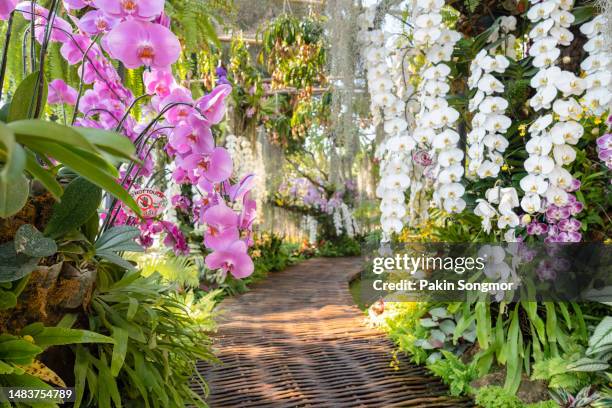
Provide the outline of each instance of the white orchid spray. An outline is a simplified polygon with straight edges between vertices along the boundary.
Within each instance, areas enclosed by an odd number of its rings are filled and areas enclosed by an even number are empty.
[[[584,45],[584,49],[589,55],[581,64],[581,68],[586,73],[585,82],[586,92],[583,97],[583,105],[588,112],[598,116],[603,114],[610,108],[610,104],[612,100],[612,73],[609,68],[612,61],[612,56],[606,43],[606,28],[610,23],[605,15],[599,15],[581,26],[580,31],[589,39]]]
[[[484,49],[479,52],[470,65],[469,89],[477,91],[470,100],[468,108],[470,112],[475,112],[471,123],[472,127],[467,137],[467,149],[468,161],[467,178],[476,179],[497,178],[504,163],[503,154],[510,144],[505,134],[513,122],[505,114],[509,104],[503,97],[505,86],[494,76],[505,73],[510,64],[508,57],[496,53],[503,51],[499,46],[488,50]],[[514,230],[519,224],[519,219],[514,210],[519,204],[517,191],[511,187],[503,187],[497,182],[494,188],[489,189],[485,195],[486,199],[480,198],[476,200],[475,214],[482,218],[482,226],[485,233],[490,233],[492,228],[492,219],[497,218],[497,226],[499,230],[509,229],[506,240],[514,240]],[[512,16],[500,18],[497,27],[489,37],[487,42],[498,42],[501,31],[505,45],[514,49],[514,35],[506,43],[506,39],[516,27],[516,18]],[[515,58],[515,51],[504,53]]]
[[[528,175],[521,180],[520,185],[525,194],[521,201],[521,207],[527,214],[536,214],[567,206],[573,198],[569,193],[579,188],[579,182],[563,167],[572,163],[577,158],[573,147],[585,133],[579,121],[582,117],[583,109],[577,99],[585,92],[586,81],[571,72],[563,70],[555,65],[561,54],[560,46],[569,46],[575,38],[569,29],[575,18],[571,12],[573,0],[547,0],[532,5],[527,14],[534,26],[529,35],[533,43],[528,53],[533,57],[533,65],[540,69],[531,80],[530,86],[537,91],[528,104],[540,115],[529,128],[530,139],[525,146],[529,156],[523,165]],[[557,236],[555,228],[548,229],[549,236]],[[535,230],[528,225],[527,232]]]
[[[410,159],[412,152],[416,145],[415,141],[408,133],[408,123],[406,119],[406,104],[403,99],[406,92],[402,78],[402,65],[398,50],[398,45],[390,40],[384,30],[374,29],[374,13],[375,5],[371,5],[361,16],[362,30],[360,34],[362,42],[368,82],[371,96],[371,107],[376,125],[382,125],[384,133],[383,141],[375,153],[380,161],[380,181],[376,193],[381,200],[381,224],[386,240],[392,232],[398,233],[402,230],[407,213],[404,196],[411,184],[412,165]],[[355,228],[351,226],[351,234]]]
[[[424,167],[433,166],[425,170],[430,178],[435,180],[434,185],[433,201],[436,206],[443,208],[450,213],[461,213],[466,204],[462,197],[466,188],[460,183],[464,173],[462,162],[465,154],[458,147],[460,136],[453,127],[459,118],[459,112],[448,104],[446,97],[450,91],[449,78],[451,70],[447,64],[451,59],[456,42],[461,38],[459,33],[444,26],[441,9],[444,5],[444,1],[424,0],[417,0],[411,11],[411,18],[414,29],[413,34],[414,45],[425,57],[426,62],[418,75],[422,80],[417,89],[416,99],[421,108],[416,118],[416,125],[413,134],[420,150],[430,157],[412,157],[417,165]]]

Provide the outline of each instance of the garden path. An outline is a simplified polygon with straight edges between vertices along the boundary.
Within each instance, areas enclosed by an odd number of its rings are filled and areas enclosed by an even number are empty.
[[[393,358],[393,344],[379,331],[364,326],[362,313],[354,303],[348,289],[348,279],[359,271],[361,263],[359,258],[344,258],[328,259],[319,258],[309,260],[280,272],[270,274],[266,280],[253,286],[249,292],[222,302],[220,322],[216,345],[221,364],[213,366],[200,362],[198,369],[210,386],[209,405],[213,408],[239,407],[473,407],[470,401],[447,397],[446,387],[423,368],[410,363],[401,356],[398,370],[389,366]]]

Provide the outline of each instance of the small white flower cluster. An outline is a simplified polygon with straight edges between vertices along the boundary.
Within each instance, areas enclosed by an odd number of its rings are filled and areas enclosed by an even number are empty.
[[[420,104],[420,111],[417,116],[416,127],[413,134],[419,146],[430,149],[430,156],[438,158],[433,177],[437,176],[434,186],[433,202],[439,207],[443,207],[448,213],[460,213],[465,207],[465,202],[462,197],[466,189],[460,182],[464,172],[462,164],[464,153],[458,148],[459,134],[452,129],[459,116],[459,112],[448,104],[446,97],[450,90],[448,79],[451,71],[446,62],[450,61],[455,45],[461,38],[459,33],[443,26],[441,9],[444,5],[444,0],[417,0],[411,16],[414,29],[413,36],[415,47],[424,54],[427,62],[421,72],[422,81],[417,90],[417,99]]]
[[[472,121],[472,129],[467,136],[469,162],[468,167],[468,176],[473,178],[477,177],[483,179],[490,177],[497,177],[504,161],[502,155],[510,144],[504,135],[513,122],[505,113],[509,101],[497,95],[504,93],[504,86],[498,79],[493,76],[494,73],[503,74],[509,65],[508,59],[501,55],[489,55],[486,50],[481,50],[471,64],[470,69],[471,73],[468,83],[469,89],[477,89],[476,95],[469,101],[469,112],[476,112]]]
[[[355,234],[359,232],[359,228],[357,223],[353,216],[353,212],[346,203],[343,202],[339,205],[332,208],[332,216],[337,236],[341,236],[344,231],[348,237],[353,238]]]
[[[491,220],[497,216],[497,225],[498,229],[503,230],[509,228],[505,236],[505,240],[509,242],[514,241],[514,229],[519,225],[520,221],[518,216],[513,210],[519,206],[519,201],[518,194],[515,188],[511,187],[504,187],[496,186],[487,190],[485,194],[485,199],[476,199],[477,205],[474,211],[475,214],[482,218],[482,224],[483,230],[488,234],[491,230]],[[497,204],[497,208],[493,207]]]
[[[373,4],[361,15],[362,29],[360,36],[363,46],[362,51],[365,57],[368,84],[371,97],[371,111],[374,117],[374,123],[383,125],[385,136],[376,153],[377,157],[380,161],[380,172],[381,178],[376,193],[381,200],[381,220],[382,228],[387,237],[392,232],[400,232],[404,223],[404,218],[407,214],[404,194],[410,186],[411,176],[411,152],[417,144],[408,133],[408,123],[405,116],[406,104],[402,98],[406,91],[402,81],[403,77],[402,55],[396,52],[398,46],[389,44],[389,39],[383,30],[374,28],[374,11],[377,4]]]
[[[302,218],[300,230],[308,232],[308,240],[310,245],[316,244],[317,240],[318,232],[318,222],[313,216],[307,215]]]
[[[583,106],[591,113],[598,116],[604,113],[609,109],[612,96],[612,73],[609,66],[612,62],[612,56],[606,46],[606,42],[605,33],[606,27],[609,23],[604,15],[599,15],[592,20],[584,24],[580,27],[580,31],[589,39],[584,46],[584,50],[588,52],[589,56],[581,63],[581,67],[586,73],[586,92],[583,98],[584,99]]]
[[[553,124],[553,116],[550,112],[540,117],[529,127],[530,139],[525,146],[529,156],[523,165],[529,174],[520,181],[520,186],[526,193],[521,202],[522,209],[530,214],[544,210],[541,198],[545,197],[547,203],[562,206],[566,204],[568,199],[566,190],[571,188],[573,177],[563,166],[572,163],[577,156],[571,145],[575,145],[585,132],[578,121],[582,114],[582,108],[576,99],[585,91],[585,81],[568,71],[564,71],[554,65],[561,52],[557,45],[569,45],[573,39],[573,35],[567,28],[575,20],[570,11],[573,4],[572,0],[547,0],[534,5],[528,12],[528,18],[536,24],[529,34],[534,41],[529,53],[534,57],[533,65],[541,69],[532,79],[530,84],[536,91],[536,95],[529,102],[535,111],[552,109],[559,118],[559,122]]]

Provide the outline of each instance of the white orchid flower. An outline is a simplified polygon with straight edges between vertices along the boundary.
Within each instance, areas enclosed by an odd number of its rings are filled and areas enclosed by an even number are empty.
[[[557,145],[568,144],[575,145],[584,134],[584,129],[578,122],[572,121],[566,122],[559,122],[554,125],[551,129],[550,133],[553,143]]]
[[[571,26],[575,19],[575,17],[573,14],[566,10],[556,10],[551,13],[551,15],[552,19],[560,26],[566,28]]]
[[[521,200],[521,208],[527,213],[532,214],[540,211],[541,207],[541,200],[539,194],[526,194]]]
[[[447,184],[459,182],[464,173],[464,168],[460,165],[457,164],[443,169],[440,173],[438,179],[440,183]]]
[[[568,195],[566,191],[558,187],[553,186],[549,186],[549,187],[546,193],[546,199],[548,203],[554,204],[558,206],[565,206],[568,202]]]
[[[536,89],[543,88],[547,86],[551,86],[555,83],[556,79],[560,74],[562,70],[558,67],[554,66],[549,68],[539,70],[530,81],[530,86]]]
[[[483,142],[489,149],[496,150],[503,153],[507,148],[509,144],[508,140],[504,137],[500,135],[496,134],[489,134],[485,136]]]
[[[476,127],[471,130],[467,135],[467,143],[471,145],[477,143],[479,143],[483,141],[487,134],[485,129],[481,127]]]
[[[503,32],[508,33],[515,30],[516,29],[517,21],[516,17],[512,16],[502,16],[500,19],[500,27]]]
[[[587,23],[583,24],[580,28],[581,32],[588,37],[591,37],[600,33],[603,32],[607,24],[608,24],[607,19],[602,13]]]
[[[422,128],[416,128],[413,134],[414,139],[419,143],[423,144],[427,144],[432,142],[436,134],[434,130],[431,128],[420,127]]]
[[[566,190],[571,187],[571,184],[573,180],[571,173],[567,170],[557,165],[553,170],[548,176],[551,185],[562,189]]]
[[[428,12],[437,11],[444,6],[444,0],[417,0],[416,3],[417,8],[425,12]]]
[[[553,156],[555,160],[558,165],[568,165],[575,161],[576,157],[576,151],[569,145],[564,144],[562,145],[555,145],[553,149]]]
[[[447,129],[442,132],[438,134],[434,137],[433,143],[433,147],[439,149],[444,149],[449,148],[455,145],[459,141],[460,137],[458,133],[451,129]]]
[[[573,98],[566,99],[568,100],[559,99],[555,100],[553,104],[553,111],[559,116],[559,120],[563,121],[567,121],[571,119],[579,120],[582,114],[583,110],[579,103]]]
[[[410,185],[411,179],[405,174],[391,174],[385,176],[381,181],[385,188],[392,189],[399,189],[406,190]]]
[[[455,200],[461,198],[465,192],[465,188],[462,184],[458,183],[452,183],[448,184],[441,185],[439,192],[442,199],[448,199]]]
[[[386,133],[391,135],[395,135],[407,129],[408,124],[407,123],[404,119],[398,118],[394,118],[386,121],[385,120],[384,129]]]
[[[492,114],[488,116],[488,117],[485,123],[485,129],[490,132],[494,133],[495,132],[501,133],[505,133],[510,126],[511,126],[512,122],[510,118],[504,115],[496,114]]]
[[[519,217],[512,210],[507,212],[502,212],[498,219],[497,225],[499,229],[516,228],[520,223]]]
[[[557,95],[557,88],[551,85],[539,89],[535,95],[530,99],[529,103],[532,108],[536,111],[544,109],[550,109],[552,103]]]
[[[518,194],[515,188],[511,187],[504,188],[500,188],[499,193],[499,210],[502,212],[506,210],[508,211],[514,208],[519,206]]]
[[[462,158],[463,159],[464,155],[463,151],[457,148],[454,148],[441,151],[438,157],[438,161],[442,167],[449,167],[452,165],[461,163]]]
[[[468,108],[470,112],[474,112],[478,108],[485,98],[485,93],[479,90],[478,90],[474,96],[474,97],[470,99]]]
[[[478,83],[478,89],[485,93],[485,94],[490,95],[494,93],[501,93],[504,91],[504,87],[502,83],[490,74],[485,74]]]
[[[503,114],[508,106],[508,101],[501,97],[495,97],[489,96],[484,99],[480,105],[480,111],[486,114]]]
[[[527,14],[527,17],[530,21],[535,22],[542,20],[547,19],[558,6],[552,1],[545,1],[535,5],[530,8]]]
[[[585,80],[576,76],[572,73],[568,71],[562,71],[555,79],[554,85],[558,88],[557,89],[563,93],[564,97],[567,97],[573,95],[580,95],[584,92],[585,88]]]
[[[484,160],[480,165],[477,171],[478,176],[482,179],[490,177],[497,177],[500,170],[500,166],[488,160]]]
[[[535,26],[533,28],[529,33],[529,38],[536,40],[547,37],[549,32],[552,28],[554,24],[554,20],[548,19],[539,23]]]
[[[445,64],[440,64],[427,68],[423,73],[423,78],[430,80],[438,80],[446,78],[450,73],[450,67]]]
[[[574,38],[573,33],[566,28],[562,27],[553,27],[550,31],[550,35],[557,40],[560,45],[566,46],[570,45]]]
[[[532,134],[539,134],[545,131],[547,127],[551,125],[553,120],[553,118],[552,114],[548,114],[540,117],[535,121],[533,123],[528,129],[528,131]]]
[[[477,143],[470,145],[467,151],[468,156],[471,160],[480,162],[482,160],[484,153],[484,145],[478,143]]]
[[[465,209],[466,205],[465,201],[463,199],[459,198],[460,199],[450,199],[444,200],[444,202],[443,206],[446,212],[451,213],[460,213]]]
[[[526,143],[526,150],[529,154],[534,155],[548,155],[552,148],[553,144],[551,136],[534,136]]]
[[[413,137],[406,135],[402,136],[398,136],[390,139],[389,143],[389,147],[391,151],[407,154],[411,152],[416,146],[416,142]]]
[[[612,99],[612,95],[610,92],[610,90],[603,87],[602,87],[591,90],[584,95],[584,106],[596,115],[600,115],[604,113],[607,109]]]
[[[553,170],[554,166],[554,160],[547,156],[543,156],[533,155],[526,159],[524,164],[525,168],[529,173],[547,175]]]
[[[548,183],[544,177],[540,175],[528,174],[520,180],[519,184],[522,190],[529,194],[534,194],[543,195],[548,188]]]
[[[499,204],[500,194],[501,187],[497,186],[487,190],[485,193],[485,197],[487,201],[493,204]]]
[[[603,88],[608,87],[611,82],[612,76],[612,72],[608,71],[601,71],[589,75],[585,78],[586,84],[587,89],[593,89],[602,87]]]
[[[445,95],[449,92],[450,88],[449,84],[443,81],[431,80],[433,81],[427,81],[424,85],[424,89],[426,93],[432,96],[436,96]]]
[[[400,218],[393,217],[389,216],[384,216],[382,217],[381,218],[381,226],[384,231],[389,232],[401,233],[403,226],[403,224]]]
[[[595,54],[588,57],[584,59],[581,63],[580,67],[589,74],[598,70],[606,68],[610,62],[610,58],[606,55],[601,53],[599,54]]]

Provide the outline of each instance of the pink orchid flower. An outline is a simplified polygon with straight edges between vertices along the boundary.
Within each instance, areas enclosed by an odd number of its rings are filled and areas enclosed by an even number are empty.
[[[201,114],[204,115],[204,120],[211,125],[217,124],[222,120],[225,113],[225,98],[232,92],[232,87],[227,84],[216,86],[212,92],[196,101],[196,106]]]
[[[168,96],[173,88],[177,86],[174,77],[170,71],[162,69],[156,69],[158,70],[145,71],[143,74],[143,80],[147,93],[151,95],[155,94],[162,98]]]
[[[95,0],[95,6],[101,10],[106,14],[112,17],[123,20],[128,19],[151,20],[163,12],[165,0]]]
[[[105,14],[99,10],[91,10],[84,15],[78,22],[78,27],[84,32],[90,35],[96,35],[101,33],[105,33],[111,30],[118,22],[118,20]]]
[[[244,195],[243,203],[243,207],[239,217],[239,227],[246,230],[250,230],[254,221],[256,217],[256,210],[257,208],[256,201],[249,198],[250,194]]]
[[[191,96],[191,92],[187,89],[178,85],[165,97],[161,101],[159,104],[159,109],[160,111],[171,104],[178,104],[166,110],[165,117],[170,124],[177,125],[184,121],[187,121],[194,111],[191,105],[193,104],[193,100]]]
[[[169,143],[179,154],[184,155],[188,153],[210,153],[214,148],[214,141],[210,128],[202,126],[192,126],[188,124],[183,124],[176,127],[169,138]]]
[[[50,82],[48,86],[48,97],[47,102],[50,104],[62,104],[75,105],[77,98],[77,91],[72,87],[68,85],[61,79],[57,79]]]
[[[251,259],[247,253],[247,246],[245,242],[238,240],[222,250],[215,251],[207,256],[205,260],[207,267],[214,270],[221,269],[226,273],[228,272],[236,278],[240,279],[250,276],[254,270],[254,265]]]
[[[196,180],[202,177],[213,183],[218,183],[223,181],[231,176],[233,165],[230,154],[225,149],[217,147],[210,154],[194,153],[184,158],[180,163],[180,167],[182,167],[190,173],[192,181]]]
[[[87,55],[91,60],[95,60],[100,51],[96,44],[90,48],[91,40],[88,35],[78,34],[74,34],[71,39],[63,44],[60,50],[61,54],[67,62],[71,65],[77,64],[83,60],[84,53],[89,49]]]
[[[204,243],[206,247],[218,250],[225,248],[235,241],[239,239],[238,222],[238,215],[224,203],[220,203],[207,209],[202,217],[208,228]]]
[[[255,178],[254,174],[248,174],[241,179],[237,184],[231,185],[228,184],[227,189],[229,196],[232,201],[239,201],[254,187],[255,183]]]
[[[18,0],[1,0],[0,3],[0,20],[8,20],[9,17],[11,13],[16,7]]]
[[[133,69],[144,65],[153,68],[165,68],[177,61],[181,51],[181,46],[177,37],[168,29],[161,25],[139,20],[129,20],[118,24],[104,37],[103,46],[113,58],[120,60],[128,68]]]

